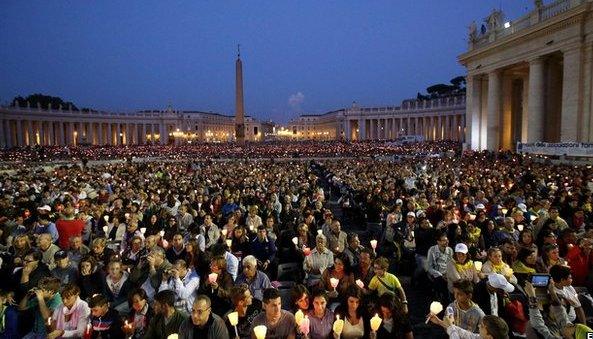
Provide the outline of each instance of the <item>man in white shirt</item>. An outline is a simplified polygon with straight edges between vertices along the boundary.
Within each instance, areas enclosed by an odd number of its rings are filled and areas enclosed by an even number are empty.
[[[177,298],[175,302],[175,308],[180,311],[190,314],[194,300],[195,299],[200,280],[198,275],[193,268],[188,268],[186,263],[183,259],[179,259],[174,263],[173,268],[169,269],[163,276],[163,280],[159,288],[159,291],[166,290],[171,290],[176,292]]]
[[[572,278],[570,268],[566,266],[559,265],[555,265],[550,268],[550,273],[552,280],[553,286],[552,297],[553,301],[562,303],[570,306],[567,313],[569,321],[574,323],[577,318],[579,323],[586,324],[586,318],[582,306],[579,301],[577,292],[572,285]]]

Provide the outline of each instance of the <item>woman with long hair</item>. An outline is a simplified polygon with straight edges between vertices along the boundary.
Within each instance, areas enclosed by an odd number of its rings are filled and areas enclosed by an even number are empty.
[[[517,258],[512,267],[521,287],[530,275],[536,273],[536,265],[537,259],[536,252],[529,248],[521,247],[518,253]]]
[[[82,258],[79,264],[79,285],[81,288],[80,295],[81,299],[88,301],[93,295],[98,294],[104,295],[106,292],[106,288],[105,279],[102,271],[97,266],[96,260],[93,256],[87,255]]]
[[[350,285],[343,295],[343,302],[336,310],[336,314],[340,315],[340,318],[344,320],[344,324],[342,332],[340,336],[334,333],[334,338],[355,339],[368,338],[370,333],[370,325],[362,303],[363,292],[361,288],[356,285]]]
[[[403,305],[395,295],[391,293],[384,293],[379,297],[378,304],[378,313],[382,319],[381,324],[375,335],[375,339],[386,339],[397,338],[414,339],[411,325],[407,315],[404,311]]]
[[[319,282],[319,287],[325,290],[329,298],[330,305],[340,302],[340,297],[343,296],[349,287],[354,284],[354,276],[350,266],[350,262],[346,256],[342,252],[334,257],[333,267],[330,268],[324,271]],[[338,284],[334,287],[332,284],[332,280]]]
[[[128,295],[128,302],[130,313],[127,318],[129,327],[124,327],[124,332],[133,339],[139,339],[144,337],[148,328],[150,321],[154,315],[154,312],[148,301],[148,297],[145,290],[141,288],[133,288]]]

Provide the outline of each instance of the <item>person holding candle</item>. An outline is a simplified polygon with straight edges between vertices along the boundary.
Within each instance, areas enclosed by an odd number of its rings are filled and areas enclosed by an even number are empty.
[[[374,251],[368,248],[363,248],[360,252],[358,260],[358,265],[353,269],[354,273],[354,277],[355,281],[359,280],[363,283],[365,287],[369,285],[371,281],[375,274],[373,267],[373,260],[375,259],[374,255]]]
[[[493,315],[485,315],[479,325],[479,333],[472,333],[459,327],[454,324],[454,317],[449,315],[445,315],[442,320],[432,313],[430,316],[430,321],[443,327],[446,331],[450,338],[484,339],[509,339],[509,329],[507,323],[500,317]],[[555,338],[554,336],[549,338]]]
[[[31,332],[24,336],[25,338],[40,337],[46,336],[53,328],[53,323],[51,318],[53,313],[62,303],[62,299],[59,292],[60,284],[60,280],[54,277],[44,277],[39,282],[38,287],[29,291],[21,301],[19,305],[19,311],[34,310],[34,324]]]
[[[57,338],[79,338],[83,337],[89,321],[90,309],[87,303],[79,298],[80,290],[78,286],[74,284],[66,284],[62,289],[61,294],[63,304],[59,306],[53,311],[52,319],[55,323],[55,327],[53,331],[48,334],[48,338],[52,339]]]
[[[218,257],[213,258],[210,264],[210,269],[208,279],[204,279],[203,283],[198,287],[198,294],[202,294],[208,296],[210,300],[212,311],[217,314],[225,314],[228,309],[230,309],[230,290],[233,285],[233,279],[226,269],[227,261],[222,257],[218,256]],[[211,280],[210,276],[214,273],[216,274],[215,279]]]
[[[237,336],[241,339],[248,339],[252,337],[250,331],[253,320],[262,310],[262,305],[261,301],[254,299],[247,285],[245,284],[241,284],[233,287],[230,292],[233,305],[233,309],[226,314],[223,318],[225,321],[229,335],[234,338]],[[228,315],[234,312],[237,316],[237,324],[233,326]]]
[[[335,304],[332,309],[336,307],[339,302],[339,297],[345,293],[349,286],[354,285],[354,276],[351,270],[349,260],[345,254],[337,254],[334,258],[334,263],[333,267],[328,269],[323,272],[321,279],[318,286],[326,291],[330,302]]]
[[[453,291],[454,301],[447,308],[452,310],[454,315],[454,323],[461,328],[469,331],[475,333],[478,331],[478,326],[485,314],[484,313],[477,304],[472,301],[473,291],[473,282],[466,280],[458,280],[453,285]]]
[[[260,313],[254,318],[251,329],[251,338],[256,339],[253,329],[259,325],[263,325],[267,327],[266,339],[295,339],[296,331],[296,324],[294,315],[287,311],[281,309],[281,299],[280,292],[274,288],[269,288],[264,291],[263,296],[264,313]]]
[[[448,286],[450,292],[453,292],[453,285],[455,281],[465,280],[476,283],[480,280],[479,272],[477,271],[473,261],[469,259],[468,252],[469,250],[466,244],[460,243],[455,246],[455,253],[453,259],[447,265],[447,269],[446,273]]]
[[[174,291],[169,290],[166,290],[156,293],[153,304],[154,316],[150,321],[144,337],[146,339],[151,339],[166,338],[169,334],[178,333],[179,328],[183,321],[187,319],[187,315],[183,312],[178,311],[175,307],[176,295]]]
[[[360,241],[358,236],[359,235],[353,232],[349,232],[347,236],[347,245],[343,252],[347,257],[350,263],[350,266],[353,267],[357,266],[359,263],[359,258],[361,251],[364,247],[360,245]]]
[[[333,219],[331,223],[329,230],[325,235],[326,236],[329,249],[333,251],[335,256],[336,255],[343,252],[346,247],[347,243],[347,234],[341,230],[341,225],[339,220]]]
[[[129,307],[131,311],[127,318],[127,325],[124,323],[123,330],[127,336],[131,336],[132,339],[138,339],[143,338],[145,334],[151,319],[153,318],[154,314],[153,308],[148,303],[148,298],[145,290],[141,288],[136,288],[130,291],[128,301]]]
[[[375,333],[371,332],[369,336],[374,339],[384,339],[399,338],[412,339],[414,338],[411,325],[407,313],[407,308],[404,309],[405,304],[403,304],[397,299],[393,293],[385,293],[380,296],[378,302],[377,302],[379,310],[378,314],[382,320],[378,329]]]
[[[114,259],[108,265],[108,274],[105,278],[106,292],[106,296],[112,307],[122,314],[127,314],[129,310],[127,306],[127,300],[128,294],[132,286],[128,278],[129,273],[123,269],[121,261]]]
[[[342,330],[340,334],[337,334],[334,328],[334,338],[353,339],[368,338],[370,330],[370,325],[364,314],[364,308],[362,305],[362,289],[355,285],[350,285],[343,295],[344,302],[337,308],[335,313],[344,321]]]
[[[303,262],[303,268],[307,275],[306,277],[307,285],[312,286],[318,283],[321,278],[321,276],[326,269],[333,265],[333,252],[326,248],[326,237],[322,234],[318,234],[316,237],[316,248],[312,251],[310,255],[306,256]]]
[[[106,288],[105,278],[103,272],[97,267],[95,258],[90,255],[86,255],[81,260],[79,264],[79,272],[78,283],[81,289],[80,295],[81,299],[88,301],[90,297],[96,294],[106,294]]]
[[[230,337],[226,325],[222,319],[212,311],[210,300],[206,295],[198,295],[193,303],[192,308],[191,316],[183,321],[179,327],[178,327],[179,339],[192,339],[196,338],[213,339],[229,339]]]

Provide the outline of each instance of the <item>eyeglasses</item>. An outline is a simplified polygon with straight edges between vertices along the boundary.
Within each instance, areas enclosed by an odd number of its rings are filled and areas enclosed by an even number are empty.
[[[203,314],[206,312],[207,312],[212,308],[210,307],[207,308],[203,310],[195,309],[192,310],[192,313],[194,313],[198,315]]]

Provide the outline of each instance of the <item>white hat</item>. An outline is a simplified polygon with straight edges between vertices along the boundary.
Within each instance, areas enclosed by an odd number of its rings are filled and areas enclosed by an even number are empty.
[[[402,199],[396,199],[396,205],[403,205],[403,203]]]
[[[411,211],[407,213],[407,217],[408,216],[416,217],[416,214],[413,212]]]
[[[462,243],[458,243],[455,247],[455,253],[460,253],[467,254],[468,252],[468,248],[466,244]]]
[[[417,217],[420,218],[426,217],[426,215],[424,211],[423,210],[419,210],[416,214]]]
[[[478,209],[485,209],[485,206],[484,205],[480,203],[481,204],[477,204],[475,208]]]
[[[497,273],[493,273],[488,275],[488,284],[492,287],[497,289],[501,289],[508,293],[513,292],[515,288],[514,287],[513,285],[508,282],[506,278],[502,275]]]
[[[44,210],[50,212],[51,212],[51,207],[48,205],[43,205],[43,206],[36,208],[39,210]]]
[[[517,206],[519,209],[520,210],[525,213],[527,212],[527,206],[523,203],[519,203]]]

